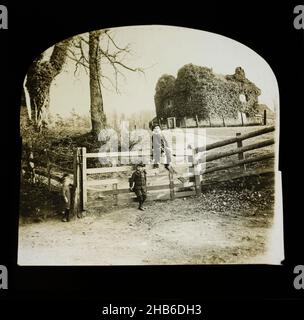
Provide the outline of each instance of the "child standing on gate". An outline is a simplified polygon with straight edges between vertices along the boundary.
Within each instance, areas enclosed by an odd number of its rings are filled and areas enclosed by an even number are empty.
[[[136,169],[133,173],[130,179],[130,191],[134,191],[137,197],[139,204],[139,205],[138,209],[142,211],[146,210],[143,206],[147,196],[146,176],[146,172],[144,169],[144,164],[136,164]]]
[[[65,205],[64,216],[62,220],[64,222],[68,222],[69,220],[70,210],[71,202],[71,198],[73,183],[73,178],[68,174],[64,174],[62,178],[62,192]]]
[[[166,162],[164,165],[165,168],[170,171],[172,158],[172,153],[168,142],[166,138],[162,132],[160,126],[156,125],[153,130],[152,135],[153,158],[154,162],[154,168],[158,168],[161,160],[161,154],[165,152],[166,158]]]

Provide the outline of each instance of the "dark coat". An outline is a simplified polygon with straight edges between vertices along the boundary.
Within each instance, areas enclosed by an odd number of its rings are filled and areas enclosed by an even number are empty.
[[[67,209],[70,209],[71,203],[71,196],[73,184],[73,182],[70,176],[68,176],[64,178],[62,185],[62,192],[65,205],[66,210]]]
[[[130,180],[130,189],[133,185],[134,182],[134,190],[144,188],[145,190],[146,186],[146,171],[144,170],[141,172],[137,170],[133,172],[131,177]]]

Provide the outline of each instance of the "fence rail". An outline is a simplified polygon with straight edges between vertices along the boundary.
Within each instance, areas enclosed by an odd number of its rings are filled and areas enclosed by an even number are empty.
[[[259,156],[247,159],[245,159],[217,166],[213,168],[209,168],[202,172],[204,174],[213,172],[221,170],[227,169],[245,164],[262,161],[265,160],[271,159],[275,157],[275,155],[274,153],[270,153],[268,154]]]
[[[196,148],[196,152],[198,152],[209,151],[209,150],[225,146],[233,143],[237,143],[238,141],[242,141],[251,138],[264,134],[272,132],[276,129],[273,125],[269,127],[265,127],[265,128],[250,132],[242,135],[238,135],[235,137],[209,144],[203,147],[200,147]]]
[[[87,207],[88,192],[92,191],[96,192],[97,191],[101,192],[103,196],[114,195],[117,204],[120,196],[118,195],[129,194],[131,199],[134,197],[134,193],[130,192],[129,188],[125,186],[129,184],[129,178],[134,169],[134,165],[129,165],[94,168],[88,168],[87,159],[94,158],[101,158],[105,157],[109,158],[124,157],[136,157],[142,155],[151,157],[152,153],[151,150],[120,152],[87,153],[84,147],[80,152],[81,154],[79,167],[81,168],[82,184],[81,193],[82,197],[81,206],[84,211]],[[187,195],[195,195],[194,182],[180,183],[182,182],[175,182],[172,173],[163,168],[164,172],[161,172],[157,169],[153,169],[153,165],[148,164],[146,167],[147,175],[149,178],[149,183],[147,187],[148,191],[156,192],[160,195],[155,194],[151,195],[151,199],[159,197],[163,199],[167,197],[171,199],[177,198],[185,195],[184,189],[188,188]],[[95,174],[107,174],[110,173],[125,173],[125,178],[117,179],[119,178],[113,179],[101,178],[93,179],[89,177]],[[107,190],[99,189],[96,187],[107,187]],[[186,153],[193,156],[193,151]],[[194,175],[190,171],[188,176]],[[188,189],[192,187],[192,191]]]
[[[213,163],[213,166],[201,170],[202,178],[206,174],[229,169],[236,167],[240,167],[243,173],[243,176],[248,176],[246,164],[254,163],[271,159],[275,158],[275,153],[273,152],[248,158],[245,158],[245,152],[267,147],[275,144],[275,139],[269,139],[244,146],[243,145],[243,141],[252,138],[260,136],[275,131],[275,126],[265,127],[265,128],[247,133],[242,135],[238,132],[235,137],[227,139],[217,142],[201,147],[195,149],[196,154],[202,153],[201,157],[199,158],[198,162],[202,164],[212,163],[212,161],[216,161],[216,160],[229,157],[233,155],[238,155],[238,160],[230,161],[223,164]],[[227,146],[234,143],[238,144],[236,148],[230,150],[214,152],[210,154],[208,151]],[[230,180],[231,178],[228,174],[226,180]],[[251,171],[251,175],[255,173]]]
[[[203,163],[208,162],[219,159],[223,158],[236,154],[243,153],[247,151],[251,151],[257,149],[272,145],[274,144],[274,139],[270,139],[265,141],[252,144],[241,147],[236,148],[231,150],[208,155],[206,155],[205,159],[201,159],[200,162]]]

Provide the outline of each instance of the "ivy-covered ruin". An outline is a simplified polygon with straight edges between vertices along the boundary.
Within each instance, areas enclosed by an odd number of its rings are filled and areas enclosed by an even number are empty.
[[[262,92],[256,85],[246,78],[245,71],[240,67],[236,67],[234,75],[223,75],[215,74],[210,68],[188,64],[179,69],[176,79],[173,75],[164,75],[160,77],[156,85],[155,98],[156,113],[158,118],[179,117],[193,117],[197,116],[200,119],[206,119],[211,117],[230,118],[237,118],[239,112],[243,112],[250,116],[254,116],[258,111],[258,97]]]

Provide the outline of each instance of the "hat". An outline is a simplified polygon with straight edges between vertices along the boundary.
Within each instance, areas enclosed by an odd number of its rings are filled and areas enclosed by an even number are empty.
[[[145,164],[141,162],[141,163],[136,164],[136,168],[140,166],[143,167],[145,167]]]
[[[154,126],[153,124],[152,130],[153,130],[157,127],[159,127],[161,129],[160,125],[159,124],[155,124]]]

